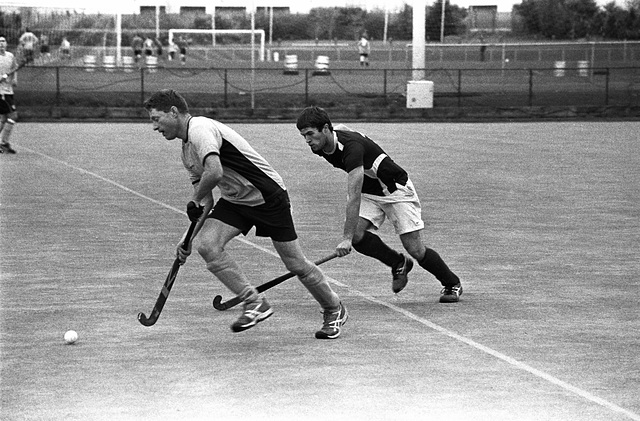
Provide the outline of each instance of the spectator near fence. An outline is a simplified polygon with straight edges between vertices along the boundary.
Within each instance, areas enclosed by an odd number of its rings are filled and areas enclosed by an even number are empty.
[[[159,38],[154,38],[154,44],[156,48],[156,53],[158,57],[158,58],[162,57],[163,51],[163,47],[162,43]]]
[[[34,50],[38,42],[38,38],[31,32],[29,28],[26,28],[25,32],[21,36],[19,40],[20,45],[22,48],[24,56],[24,60],[28,63],[33,62],[34,58]]]
[[[170,60],[170,61],[175,59],[176,52],[178,51],[178,48],[176,44],[172,39],[169,40],[168,49],[168,60]]]
[[[71,58],[71,45],[66,36],[64,36],[60,46],[59,54],[60,52],[60,58],[63,60],[70,60]]]
[[[41,34],[40,41],[40,50],[41,60],[43,61],[47,61],[50,57],[51,56],[50,51],[49,39],[48,35],[44,34]]]
[[[153,39],[149,37],[147,37],[144,41],[144,49],[145,55],[146,57],[153,56],[153,52],[155,47],[155,44]]]
[[[143,43],[144,41],[140,35],[137,34],[133,37],[131,46],[133,51],[134,59],[136,63],[139,61],[142,55]]]
[[[358,47],[360,59],[360,67],[369,66],[370,45],[366,34],[363,34],[359,42],[358,43]]]
[[[179,49],[181,61],[181,64],[184,65],[186,64],[186,60],[187,50],[189,42],[184,36],[180,36],[177,42],[177,45]]]

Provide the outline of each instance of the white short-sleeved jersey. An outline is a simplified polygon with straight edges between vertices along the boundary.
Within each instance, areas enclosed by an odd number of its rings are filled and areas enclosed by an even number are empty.
[[[283,192],[286,188],[281,177],[261,155],[255,151],[245,139],[231,128],[222,123],[206,117],[192,117],[188,124],[187,137],[182,146],[182,161],[189,174],[193,184],[198,183],[204,171],[204,162],[206,157],[212,154],[219,155],[223,170],[223,176],[218,185],[222,197],[229,202],[249,206],[258,206]]]
[[[5,51],[4,55],[0,55],[0,76],[9,73],[15,69],[15,57],[11,52]],[[14,93],[12,84],[13,80],[15,74],[0,82],[0,94],[7,95],[5,94],[13,95]]]

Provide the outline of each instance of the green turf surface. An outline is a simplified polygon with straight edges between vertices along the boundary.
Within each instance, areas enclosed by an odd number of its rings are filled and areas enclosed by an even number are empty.
[[[0,155],[0,365],[0,420],[447,420],[516,420],[599,421],[640,420],[639,380],[638,244],[640,197],[639,123],[348,124],[378,140],[391,156],[408,170],[422,200],[426,243],[437,250],[461,277],[465,291],[459,304],[439,305],[439,284],[416,265],[406,290],[395,297],[391,291],[389,270],[357,253],[322,265],[351,314],[341,339],[321,342],[312,337],[321,324],[321,310],[295,278],[266,293],[276,313],[267,321],[239,335],[228,329],[240,311],[216,312],[210,302],[215,295],[231,296],[194,255],[183,267],[157,325],[145,328],[136,321],[137,312],[150,312],[172,262],[178,240],[189,222],[183,213],[191,188],[179,158],[179,141],[167,142],[147,124],[64,124],[26,123],[17,125],[13,139],[17,155]],[[311,154],[292,124],[233,125],[280,171],[289,189],[302,246],[311,260],[329,254],[341,239],[346,176]],[[286,272],[270,244],[252,235],[231,243],[229,250],[257,285]],[[65,345],[62,335],[71,328],[81,335],[77,345]],[[393,247],[401,247],[388,225],[379,232]]]

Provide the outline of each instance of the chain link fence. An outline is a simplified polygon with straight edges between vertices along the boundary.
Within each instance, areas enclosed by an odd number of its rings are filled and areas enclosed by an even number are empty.
[[[281,68],[243,68],[237,67],[199,68],[178,65],[158,66],[156,60],[149,63],[132,63],[127,69],[115,66],[106,67],[94,61],[78,66],[27,66],[21,70],[16,95],[18,106],[69,106],[140,107],[146,96],[160,89],[171,87],[184,93],[194,107],[220,108],[270,108],[303,107],[311,103],[330,107],[336,104],[349,104],[367,106],[374,103],[380,106],[394,102],[400,104],[405,100],[407,84],[412,76],[412,69],[335,68],[319,71],[313,67],[299,67],[292,71]],[[434,107],[480,107],[491,108],[553,106],[615,106],[640,107],[640,67],[629,66],[605,67],[591,67],[584,64],[579,66],[520,68],[425,68],[426,79],[434,82]]]

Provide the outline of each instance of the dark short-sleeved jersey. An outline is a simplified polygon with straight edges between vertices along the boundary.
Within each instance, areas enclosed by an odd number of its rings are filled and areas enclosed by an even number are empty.
[[[332,153],[321,152],[317,153],[335,167],[349,172],[358,167],[363,165],[365,176],[362,189],[362,193],[380,196],[386,196],[394,192],[397,188],[396,184],[405,186],[409,178],[406,171],[391,159],[380,146],[363,134],[354,131],[334,129],[336,148]]]

